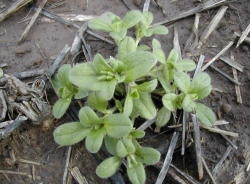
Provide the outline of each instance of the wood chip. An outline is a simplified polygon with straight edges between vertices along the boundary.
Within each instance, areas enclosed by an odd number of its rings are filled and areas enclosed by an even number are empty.
[[[235,87],[236,94],[237,100],[238,103],[242,104],[243,102],[242,103],[242,98],[240,89],[239,85],[236,84]],[[233,72],[234,80],[237,81],[238,81],[238,77],[237,72],[235,68],[232,68]]]
[[[7,174],[18,175],[25,176],[31,178],[33,177],[31,175],[24,172],[13,171],[7,170],[0,170],[0,173],[3,174]]]
[[[79,184],[88,184],[88,181],[86,179],[81,173],[78,167],[73,167],[75,168],[71,169],[71,172],[70,170],[72,177],[73,175],[73,177],[78,183]]]
[[[201,125],[201,127],[210,131],[210,132],[219,133],[217,134],[227,135],[233,137],[239,137],[239,134],[237,133],[232,132],[224,130],[217,128],[208,127],[204,126]]]
[[[198,48],[202,48],[201,47],[207,40],[211,34],[217,27],[219,23],[223,17],[228,7],[226,6],[222,6],[218,11],[216,15],[213,18],[202,34],[200,38],[199,45],[198,43]]]
[[[31,28],[34,24],[39,15],[41,11],[45,5],[47,1],[48,0],[42,0],[42,1],[39,5],[39,6],[36,11],[29,23],[22,34],[19,40],[19,42],[21,42],[25,39],[29,32]]]
[[[167,173],[172,160],[172,158],[176,144],[179,136],[179,132],[174,132],[174,133],[171,140],[168,151],[165,158],[162,168],[158,176],[155,184],[162,184],[165,178]]]
[[[202,71],[206,70],[212,63],[213,65],[213,61],[214,63],[217,59],[221,58],[219,57],[221,56],[231,47],[233,47],[231,46],[235,43],[232,41],[230,41],[219,53],[215,56],[207,63],[202,67]]]
[[[249,24],[246,29],[242,32],[242,34],[239,39],[237,43],[236,48],[243,42],[248,35],[250,31],[250,24]]]
[[[42,164],[38,162],[24,159],[20,158],[18,159],[17,160],[17,161],[22,163],[34,165],[41,166]]]

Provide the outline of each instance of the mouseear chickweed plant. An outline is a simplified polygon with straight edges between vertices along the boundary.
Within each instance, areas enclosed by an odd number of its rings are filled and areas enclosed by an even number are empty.
[[[207,73],[202,72],[191,79],[188,73],[192,71],[196,68],[196,64],[192,60],[186,59],[180,59],[177,52],[173,49],[167,57],[166,57],[158,40],[153,39],[151,47],[140,43],[142,37],[149,37],[156,34],[167,34],[168,30],[163,26],[151,26],[153,19],[153,15],[149,12],[131,11],[121,18],[110,12],[106,13],[88,22],[89,28],[100,31],[105,31],[109,33],[117,45],[118,51],[116,55],[109,58],[105,58],[100,54],[96,54],[92,62],[77,64],[75,66],[65,65],[61,67],[52,82],[56,88],[60,98],[55,104],[53,108],[53,113],[56,118],[61,118],[68,108],[72,99],[85,99],[85,105],[79,110],[79,121],[66,123],[61,125],[54,130],[54,138],[57,143],[63,146],[71,145],[79,142],[85,139],[85,146],[88,151],[92,153],[98,152],[103,145],[110,154],[110,157],[101,162],[96,169],[96,174],[102,178],[107,178],[111,176],[119,169],[123,163],[126,167],[128,177],[133,184],[142,184],[146,181],[145,166],[157,163],[160,159],[160,153],[156,150],[150,147],[145,147],[140,144],[138,140],[144,137],[145,133],[144,131],[136,129],[135,122],[142,122],[143,119],[147,120],[156,118],[155,126],[158,130],[167,124],[170,119],[172,113],[180,109],[196,114],[201,123],[207,126],[211,126],[215,121],[215,116],[212,110],[198,101],[208,96],[211,90],[210,78]],[[127,34],[131,28],[135,31],[134,38]]]

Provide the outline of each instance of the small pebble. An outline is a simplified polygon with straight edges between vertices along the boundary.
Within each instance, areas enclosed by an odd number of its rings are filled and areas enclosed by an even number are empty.
[[[232,110],[232,106],[229,104],[226,103],[222,104],[222,109],[224,113],[228,113]]]

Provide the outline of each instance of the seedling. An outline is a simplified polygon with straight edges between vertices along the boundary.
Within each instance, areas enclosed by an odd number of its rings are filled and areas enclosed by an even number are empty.
[[[92,29],[108,32],[118,46],[118,54],[109,58],[104,58],[101,54],[96,54],[92,62],[77,64],[75,66],[65,65],[60,68],[53,81],[54,86],[57,90],[60,98],[54,106],[53,113],[56,118],[61,118],[69,106],[72,99],[79,99],[83,98],[86,102],[86,106],[82,107],[79,112],[79,121],[67,123],[57,127],[53,134],[56,142],[61,145],[71,145],[79,142],[85,139],[85,145],[88,151],[92,153],[97,153],[104,144],[111,156],[103,161],[96,169],[96,174],[102,178],[107,178],[111,176],[120,168],[121,164],[125,164],[130,181],[134,184],[141,184],[145,182],[146,178],[144,166],[157,163],[160,159],[160,153],[155,149],[148,147],[144,147],[139,144],[138,139],[143,138],[146,132],[136,129],[135,124],[138,120],[138,118],[147,120],[156,118],[156,128],[159,130],[169,122],[172,113],[178,109],[182,109],[188,112],[196,113],[199,120],[206,126],[211,126],[215,121],[215,116],[212,110],[197,101],[202,99],[209,95],[211,89],[210,78],[206,73],[202,72],[191,79],[188,73],[194,70],[196,66],[192,60],[184,59],[180,59],[177,52],[173,49],[166,58],[159,41],[155,39],[152,40],[152,47],[140,44],[141,39],[157,34],[167,34],[168,30],[163,26],[151,26],[153,19],[152,13],[148,12],[143,13],[134,10],[127,13],[123,19],[114,14],[109,12],[89,21],[88,26]],[[135,29],[135,38],[127,35],[129,28]],[[154,99],[161,99],[161,102],[158,101]]]

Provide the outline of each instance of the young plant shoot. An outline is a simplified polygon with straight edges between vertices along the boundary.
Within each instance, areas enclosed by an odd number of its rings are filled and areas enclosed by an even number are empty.
[[[59,99],[54,105],[53,109],[53,113],[56,118],[61,118],[67,110],[70,104],[73,99],[84,99],[86,106],[82,107],[79,112],[79,121],[66,123],[59,126],[54,132],[54,139],[60,145],[65,146],[75,144],[85,139],[85,145],[87,150],[92,153],[98,152],[103,145],[111,156],[102,161],[96,169],[96,174],[102,178],[107,178],[113,175],[120,168],[121,164],[125,164],[128,177],[133,184],[144,184],[146,179],[145,166],[157,163],[160,159],[160,153],[153,148],[141,146],[138,140],[144,137],[146,132],[136,129],[135,124],[140,118],[145,120],[156,119],[155,125],[158,130],[169,122],[172,113],[180,109],[196,114],[201,123],[207,126],[212,126],[216,119],[215,115],[212,110],[198,101],[208,96],[211,90],[211,80],[207,73],[202,72],[191,79],[188,73],[192,71],[196,68],[196,64],[192,60],[186,59],[180,59],[176,51],[172,50],[167,57],[162,49],[159,41],[153,38],[151,47],[140,43],[141,39],[155,35],[164,35],[168,33],[166,26],[151,26],[153,19],[152,13],[133,10],[121,18],[110,12],[105,13],[99,17],[91,20],[87,23],[90,29],[108,32],[117,45],[118,51],[116,55],[109,58],[105,58],[100,54],[96,54],[92,62],[77,64],[73,67],[69,65],[63,65],[59,70],[53,80],[53,84],[57,91]],[[127,35],[129,29],[135,30],[135,38]]]

